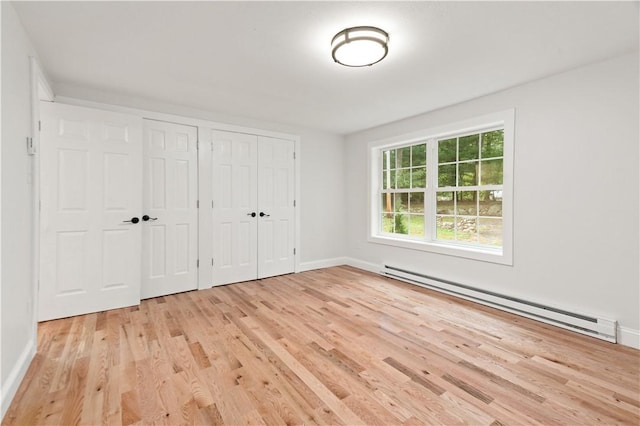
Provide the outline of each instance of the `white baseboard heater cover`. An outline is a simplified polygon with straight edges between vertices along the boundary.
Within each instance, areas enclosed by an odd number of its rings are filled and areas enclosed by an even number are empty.
[[[380,274],[438,291],[532,319],[611,342],[616,343],[617,321],[599,318],[575,313],[525,300],[475,288],[470,286],[406,270],[401,268],[388,265],[385,265]]]

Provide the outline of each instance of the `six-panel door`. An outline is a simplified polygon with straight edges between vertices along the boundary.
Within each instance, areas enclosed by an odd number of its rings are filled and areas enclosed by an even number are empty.
[[[142,160],[142,121],[138,117],[79,107],[46,102],[41,104],[41,259],[38,316],[40,321],[138,304],[140,297],[140,266],[141,224],[131,219],[139,216],[142,206],[141,194],[142,184],[141,164]]]
[[[142,255],[142,282],[141,295],[143,299],[196,289],[197,285],[197,246],[198,242],[197,225],[197,128],[173,123],[144,119],[144,173],[142,223],[143,234]]]
[[[258,137],[258,207],[259,211],[258,220],[258,278],[262,278],[290,273],[294,271],[294,156],[294,146],[293,141],[266,137]]]
[[[255,135],[217,131],[212,131],[212,215],[213,231],[211,237],[213,244],[213,286],[257,279],[257,160],[257,139]]]

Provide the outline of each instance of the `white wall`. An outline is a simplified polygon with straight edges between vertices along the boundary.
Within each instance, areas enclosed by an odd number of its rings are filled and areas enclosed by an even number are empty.
[[[278,123],[268,122],[197,109],[145,99],[134,98],[68,84],[58,84],[53,87],[58,99],[65,102],[76,103],[81,100],[163,113],[264,130],[299,135],[301,140],[299,153],[301,197],[299,201],[301,229],[301,245],[298,249],[302,270],[341,263],[346,253],[345,186],[343,181],[344,167],[344,136]]]
[[[29,56],[36,54],[10,2],[3,1],[1,5],[2,11],[2,66],[1,85],[2,89],[1,172],[1,225],[2,232],[1,255],[1,336],[0,373],[1,411],[3,416],[34,354],[36,337],[34,331],[33,302],[35,298],[32,283],[32,189],[28,178],[32,168],[32,158],[27,155],[25,138],[31,134],[30,87]]]
[[[621,327],[623,344],[640,347],[638,332],[640,328],[639,225],[639,56],[630,54],[530,83],[447,108],[348,136],[346,151],[346,176],[348,199],[348,256],[372,264],[391,263],[435,276],[534,301],[618,320]],[[462,120],[515,107],[514,212],[514,263],[512,267],[449,256],[392,247],[367,242],[368,191],[367,142]]]

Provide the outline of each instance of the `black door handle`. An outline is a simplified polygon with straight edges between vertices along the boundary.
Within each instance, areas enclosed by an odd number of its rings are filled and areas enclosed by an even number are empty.
[[[259,216],[262,217],[270,217],[270,215],[268,214],[263,213],[265,212],[260,212]]]
[[[252,217],[256,217],[256,213],[254,212],[250,212],[252,213],[247,213],[247,215]]]
[[[122,222],[124,223],[130,223],[137,224],[139,222],[139,218],[138,217],[134,217],[132,218],[130,219],[132,220],[126,220]]]
[[[142,216],[142,220],[144,221],[148,221],[150,220],[154,221],[158,219],[157,217],[155,218],[151,218],[151,217],[147,215],[143,215],[145,216]]]

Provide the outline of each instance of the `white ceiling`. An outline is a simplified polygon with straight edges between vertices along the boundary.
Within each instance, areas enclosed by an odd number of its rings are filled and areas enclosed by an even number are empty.
[[[346,134],[450,105],[572,68],[638,49],[638,2],[275,2],[19,2],[13,3],[58,94],[81,89],[105,92],[255,119],[291,124]],[[344,28],[359,25],[375,25],[390,33],[389,57],[371,68],[346,68],[332,62],[329,45],[333,35]]]

